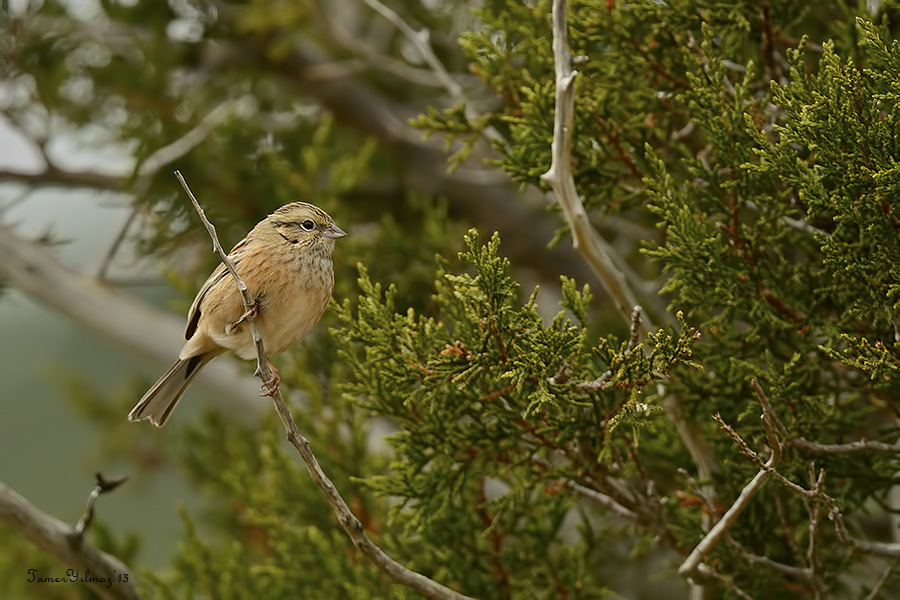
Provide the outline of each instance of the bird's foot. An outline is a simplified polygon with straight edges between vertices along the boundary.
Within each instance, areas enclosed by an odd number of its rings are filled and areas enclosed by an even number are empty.
[[[271,372],[271,376],[262,382],[262,387],[261,396],[273,396],[279,392],[280,388],[280,375],[278,371],[267,358],[268,365]]]
[[[244,313],[233,323],[226,327],[226,333],[230,333],[239,327],[243,322],[248,321],[256,316],[259,310],[259,302],[255,300],[254,301],[250,308]]]

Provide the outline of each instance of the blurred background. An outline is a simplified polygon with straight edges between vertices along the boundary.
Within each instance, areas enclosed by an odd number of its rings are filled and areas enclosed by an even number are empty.
[[[503,173],[484,164],[495,153],[479,134],[455,145],[473,157],[451,171],[442,139],[427,140],[408,122],[431,106],[446,109],[465,98],[476,113],[497,105],[497,100],[469,70],[456,38],[478,24],[472,10],[479,2],[411,1],[392,5],[345,0],[322,2],[124,2],[91,0],[47,1],[12,0],[0,3],[0,237],[14,253],[0,269],[0,355],[0,479],[48,513],[72,523],[79,518],[96,471],[109,477],[130,475],[132,481],[98,502],[99,519],[112,530],[140,535],[139,563],[162,567],[182,529],[173,506],[197,507],[199,500],[165,446],[204,406],[239,406],[228,414],[242,421],[269,407],[264,398],[256,402],[252,366],[228,358],[206,372],[180,405],[175,420],[164,430],[124,420],[131,405],[175,357],[183,339],[184,315],[195,291],[215,262],[208,241],[171,171],[180,168],[217,227],[227,248],[268,212],[298,198],[322,205],[350,235],[336,249],[337,300],[354,295],[357,262],[365,262],[374,280],[398,284],[401,306],[428,303],[437,254],[453,261],[467,227],[500,232],[526,288],[548,282],[547,313],[555,313],[559,271],[586,280],[587,270],[568,248],[547,249],[557,227],[543,216],[545,199],[532,191],[523,195]],[[318,330],[321,338],[330,323],[327,316]]]

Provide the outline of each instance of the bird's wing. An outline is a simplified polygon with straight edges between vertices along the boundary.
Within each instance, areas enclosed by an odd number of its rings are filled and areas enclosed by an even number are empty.
[[[185,334],[185,339],[190,339],[196,330],[202,313],[201,308],[201,304],[211,289],[221,282],[225,278],[231,279],[228,271],[222,262],[215,269],[200,289],[191,306],[188,313],[188,319]],[[249,241],[247,237],[237,243],[228,255],[237,269]]]

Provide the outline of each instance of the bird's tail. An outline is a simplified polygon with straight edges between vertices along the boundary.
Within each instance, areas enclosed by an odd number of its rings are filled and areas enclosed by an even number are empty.
[[[147,419],[157,427],[161,427],[165,424],[178,401],[188,386],[204,365],[216,356],[215,352],[176,361],[172,366],[145,394],[129,413],[128,418],[131,422]]]

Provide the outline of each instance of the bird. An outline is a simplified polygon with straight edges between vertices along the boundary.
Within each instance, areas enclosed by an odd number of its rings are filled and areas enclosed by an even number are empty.
[[[288,350],[304,339],[321,317],[331,298],[334,280],[332,255],[336,240],[347,235],[324,210],[306,202],[293,202],[280,207],[257,224],[228,254],[254,302],[253,308],[247,311],[236,283],[223,262],[218,265],[200,289],[188,312],[184,344],[175,362],[143,396],[127,416],[130,421],[148,420],[157,427],[164,426],[180,398],[204,365],[214,358],[230,350],[245,360],[257,358],[256,348],[247,321],[252,317],[260,332],[267,355],[279,354]],[[280,382],[278,371],[269,363],[273,375],[264,385],[267,396],[276,393]]]

